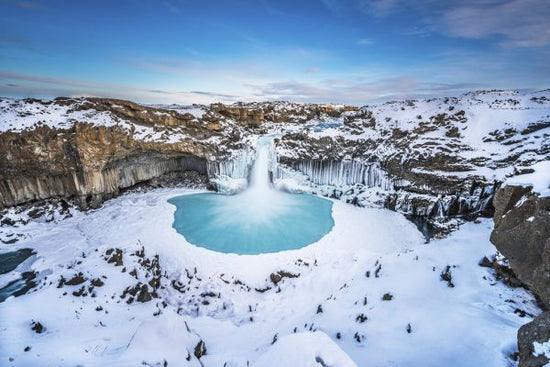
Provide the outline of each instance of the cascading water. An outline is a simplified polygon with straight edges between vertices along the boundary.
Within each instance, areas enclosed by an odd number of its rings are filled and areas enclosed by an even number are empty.
[[[273,172],[274,152],[273,138],[263,137],[258,140],[255,160],[249,176],[249,187],[244,192],[231,196],[209,193],[179,196],[168,201],[176,206],[173,226],[190,243],[216,251],[228,253],[251,254],[267,253],[300,248],[317,241],[332,229],[334,222],[332,218],[332,202],[315,196],[284,193],[274,189],[270,180],[270,171]]]
[[[251,171],[250,178],[249,192],[252,192],[258,194],[266,194],[270,190],[269,167],[271,156],[273,149],[272,145],[273,141],[268,138],[260,138],[258,142],[258,154]]]

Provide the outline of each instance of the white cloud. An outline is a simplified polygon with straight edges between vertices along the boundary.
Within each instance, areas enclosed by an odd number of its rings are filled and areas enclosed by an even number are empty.
[[[448,10],[444,13],[440,24],[446,33],[453,36],[476,39],[482,39],[493,36],[500,36],[504,39],[499,43],[504,46],[521,47],[546,46],[550,44],[550,2],[546,0],[510,0],[498,1],[483,0],[479,1],[464,1],[458,6]]]
[[[360,0],[359,5],[362,11],[368,14],[370,14],[376,17],[384,17],[395,11],[399,4],[400,0]]]
[[[489,39],[496,38],[499,45],[507,47],[537,47],[550,45],[550,0],[457,0],[453,1],[419,0],[321,0],[326,7],[335,13],[341,13],[345,10],[361,11],[368,16],[375,18],[384,18],[393,16],[397,14],[409,13],[411,17],[417,17],[417,23],[407,34],[411,35],[418,34],[424,35],[428,32],[436,32],[453,37],[473,39]]]
[[[367,38],[361,38],[363,39],[359,39],[357,42],[358,45],[372,45],[373,43],[373,41],[371,39]]]
[[[232,102],[243,98],[227,94],[196,90],[190,91],[181,91],[169,89],[149,89],[141,86],[90,82],[76,79],[52,77],[30,74],[0,71],[0,95],[8,95],[22,97],[50,98],[60,96],[91,96],[127,99],[139,102],[150,103],[209,103],[217,101],[227,101]]]
[[[411,98],[444,94],[452,94],[482,87],[482,84],[464,83],[432,83],[420,81],[414,77],[406,75],[401,76],[361,82],[351,80],[329,79],[320,84],[307,83],[296,81],[276,82],[260,85],[248,84],[257,99],[266,100],[290,100],[300,102],[325,102],[348,103],[361,105],[372,101],[405,98]]]

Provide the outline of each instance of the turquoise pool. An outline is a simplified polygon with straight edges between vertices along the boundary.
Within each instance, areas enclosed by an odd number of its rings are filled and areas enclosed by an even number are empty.
[[[192,244],[222,253],[249,254],[271,253],[301,248],[317,241],[330,232],[334,224],[331,201],[316,196],[301,194],[292,194],[274,191],[270,191],[269,195],[245,192],[237,195],[229,196],[212,193],[206,193],[178,196],[167,201],[176,206],[173,227]]]

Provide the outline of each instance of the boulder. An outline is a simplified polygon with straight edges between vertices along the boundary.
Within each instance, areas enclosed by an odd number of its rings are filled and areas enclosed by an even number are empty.
[[[519,367],[541,367],[546,365],[550,360],[547,355],[536,352],[534,343],[543,343],[550,342],[550,312],[544,312],[531,322],[521,327],[518,332],[519,363]]]

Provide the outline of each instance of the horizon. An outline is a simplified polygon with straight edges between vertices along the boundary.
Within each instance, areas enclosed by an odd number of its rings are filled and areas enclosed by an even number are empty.
[[[361,104],[326,102],[307,102],[278,99],[266,100],[252,100],[246,101],[238,100],[227,102],[227,101],[197,102],[188,103],[182,102],[167,102],[161,103],[137,101],[129,99],[95,95],[54,96],[48,97],[13,97],[0,95],[0,99],[9,99],[18,100],[33,99],[45,102],[50,102],[59,99],[82,99],[91,98],[119,100],[134,103],[145,106],[156,107],[154,106],[165,107],[173,105],[182,106],[201,106],[208,107],[213,104],[223,104],[228,106],[241,104],[246,105],[252,104],[275,103],[290,103],[306,105],[311,104],[333,106],[340,105],[348,107],[356,107],[360,108],[410,100],[411,101],[419,101],[433,99],[458,98],[473,93],[504,93],[508,92],[515,93],[533,94],[548,91],[550,88],[527,88],[505,89],[496,89],[488,89],[466,90],[453,94],[425,96],[407,97],[394,99],[390,98],[382,98],[366,103]]]
[[[359,106],[393,100],[454,96],[476,90],[544,90],[550,83],[550,4],[542,0],[461,0],[451,4],[428,0],[412,3],[401,0],[310,0],[297,3],[267,0],[199,3],[171,0],[161,2],[126,0],[115,2],[74,3],[67,1],[53,1],[47,4],[34,1],[2,0],[0,6],[2,23],[0,41],[0,95],[14,98],[97,97],[124,99],[146,104],[198,104],[271,101],[278,100],[303,103],[345,104]]]

